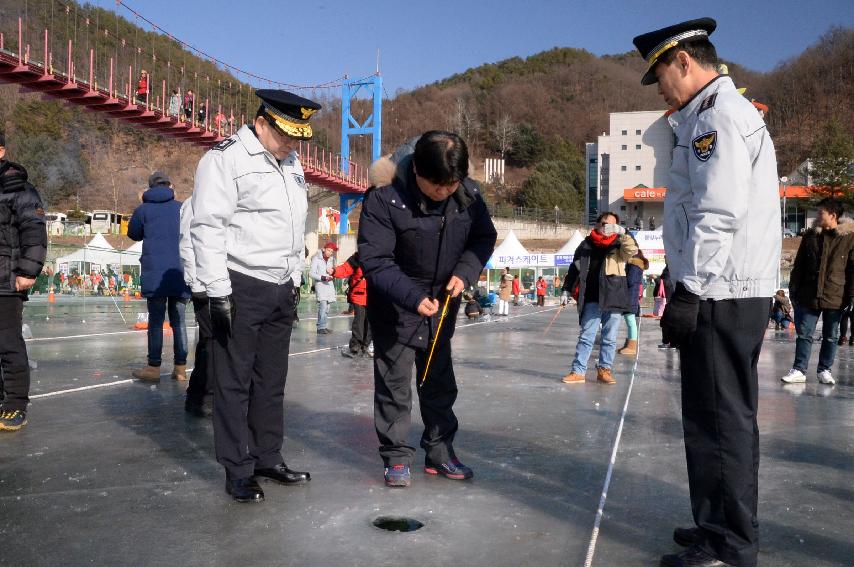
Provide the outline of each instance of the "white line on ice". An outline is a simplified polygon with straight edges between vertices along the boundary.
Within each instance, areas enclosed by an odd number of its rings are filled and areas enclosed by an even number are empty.
[[[31,395],[30,400],[43,398],[90,390],[120,385],[134,383],[134,379],[127,379],[116,381],[86,386],[41,394]],[[344,347],[348,345],[336,345],[334,346],[294,353],[290,353],[288,357],[292,357],[345,348]],[[170,376],[170,373],[161,373],[161,377],[166,376]],[[193,368],[189,368],[186,372],[192,372]]]
[[[119,335],[143,333],[148,332],[144,329],[140,329],[138,330],[133,330],[84,334],[65,336],[36,338],[26,339],[26,342],[38,342],[75,339]],[[337,316],[329,316],[328,319],[347,318],[351,316],[339,315]],[[301,321],[312,321],[318,319],[315,317],[311,318],[302,318]],[[188,330],[197,328],[197,326],[187,326]]]
[[[638,324],[638,353],[636,354],[631,373],[631,377],[617,431],[602,491],[598,508],[596,514],[592,534],[585,560],[584,567],[592,567],[594,556],[601,523],[608,492],[623,430],[625,418],[635,379],[640,352],[640,336],[641,318],[637,318]]]

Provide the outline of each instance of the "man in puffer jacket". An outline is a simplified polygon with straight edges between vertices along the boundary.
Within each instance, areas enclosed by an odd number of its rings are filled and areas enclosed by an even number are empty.
[[[27,171],[21,165],[5,160],[5,137],[0,133],[0,364],[2,368],[0,384],[0,431],[15,431],[27,424],[26,411],[29,400],[30,373],[26,348],[22,333],[22,316],[23,302],[27,300],[27,293],[41,272],[46,255],[47,239],[43,206],[38,192],[28,181]]]
[[[632,310],[626,279],[626,262],[638,252],[638,245],[619,223],[618,214],[606,212],[599,215],[595,228],[575,251],[574,260],[565,277],[563,289],[576,297],[576,288],[581,329],[571,370],[562,380],[566,384],[584,383],[587,365],[600,324],[602,328],[602,337],[597,372],[597,381],[604,384],[615,384],[611,369],[616,351],[616,338],[622,314]]]
[[[817,372],[818,381],[832,386],[835,382],[830,370],[835,359],[840,320],[843,308],[854,305],[854,221],[842,218],[843,208],[839,202],[831,198],[825,198],[817,204],[819,213],[814,226],[806,232],[796,255],[789,284],[795,315],[795,325],[797,334],[795,360],[792,369],[780,379],[787,383],[804,383],[806,379],[814,333],[819,316],[823,320],[822,339]]]

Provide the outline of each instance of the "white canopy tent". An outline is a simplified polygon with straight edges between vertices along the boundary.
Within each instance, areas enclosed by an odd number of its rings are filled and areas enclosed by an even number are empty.
[[[134,246],[125,251],[119,251],[109,244],[102,234],[98,233],[83,247],[66,256],[55,259],[56,270],[71,272],[74,266],[80,273],[91,272],[93,263],[100,270],[106,269],[107,265],[122,266],[139,266],[139,256],[142,244],[138,242],[140,251],[133,250]],[[89,264],[88,268],[85,264]]]
[[[487,269],[501,269],[505,267],[518,268],[536,265],[531,259],[531,255],[520,242],[513,231],[511,229],[505,238],[502,242],[494,251],[486,266]]]
[[[555,256],[561,255],[562,256],[573,256],[577,248],[584,239],[587,236],[579,230],[575,230],[568,241],[555,253]]]

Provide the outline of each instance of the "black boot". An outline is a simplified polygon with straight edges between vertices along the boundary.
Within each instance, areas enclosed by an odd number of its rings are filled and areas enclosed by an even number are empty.
[[[262,502],[264,499],[264,493],[255,479],[251,477],[247,478],[241,478],[233,479],[227,478],[226,483],[226,492],[236,501],[241,503],[256,502]]]

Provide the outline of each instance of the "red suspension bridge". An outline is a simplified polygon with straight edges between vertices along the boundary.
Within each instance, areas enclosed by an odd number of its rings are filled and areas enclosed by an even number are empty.
[[[52,30],[46,27],[38,31],[39,43],[32,41],[35,31],[27,26],[24,17],[17,17],[17,29],[9,33],[8,22],[0,30],[0,83],[18,84],[23,91],[39,93],[45,97],[59,100],[180,142],[209,147],[234,133],[254,112],[255,100],[250,87],[235,80],[237,93],[229,80],[226,92],[221,88],[202,98],[199,92],[181,88],[186,78],[184,65],[177,71],[169,58],[158,78],[157,57],[153,47],[147,54],[138,46],[128,48],[127,41],[96,23],[95,35],[111,36],[116,48],[112,54],[96,53],[95,41],[89,44],[89,33],[86,29],[86,47],[76,46],[69,30],[69,21],[72,7],[56,0],[48,0],[59,5],[66,19],[65,38],[52,37]],[[368,188],[367,168],[349,160],[343,163],[340,155],[310,142],[301,142],[298,151],[308,182],[342,194],[361,194]],[[135,16],[183,47],[203,55],[213,64],[271,86],[299,91],[340,87],[342,80],[311,86],[292,85],[259,77],[212,58],[175,38],[133,11]],[[147,72],[144,92],[140,93],[141,82],[136,79],[134,64],[142,67],[141,59],[149,61],[151,70]],[[193,77],[198,85],[201,79],[197,70]],[[91,18],[85,18],[85,28],[91,25]],[[205,84],[210,86],[210,75],[206,75]],[[52,4],[50,22],[54,22]],[[75,13],[74,26],[79,26]],[[222,78],[216,81],[222,88]],[[175,95],[180,104],[175,106]],[[187,91],[195,95],[188,98]]]

